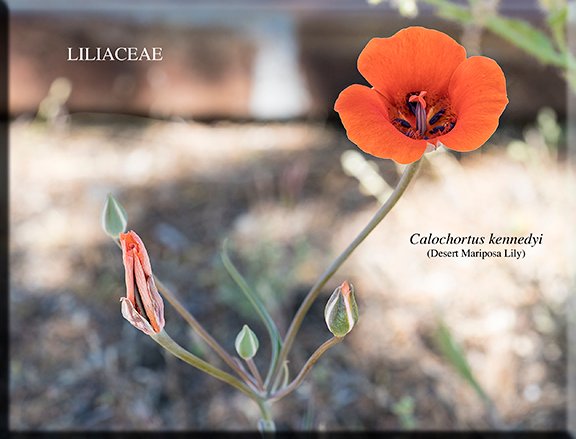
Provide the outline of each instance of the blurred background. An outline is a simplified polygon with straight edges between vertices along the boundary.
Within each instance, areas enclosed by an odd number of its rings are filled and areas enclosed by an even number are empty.
[[[328,294],[346,278],[356,286],[360,323],[343,343],[326,353],[299,390],[273,406],[279,429],[314,430],[564,430],[567,422],[567,304],[574,271],[568,214],[574,208],[573,183],[566,139],[568,57],[566,36],[567,2],[548,0],[435,0],[177,1],[101,1],[80,6],[57,0],[10,2],[9,102],[11,115],[10,148],[10,342],[11,429],[20,430],[254,430],[258,416],[257,407],[231,388],[173,358],[120,317],[119,298],[125,294],[120,251],[100,228],[101,211],[108,193],[113,193],[128,211],[129,224],[145,241],[156,275],[172,288],[200,322],[232,353],[235,335],[247,322],[260,337],[261,350],[255,361],[262,369],[267,365],[269,348],[264,328],[226,272],[220,258],[221,242],[229,237],[232,259],[263,299],[284,334],[297,307],[318,276],[365,225],[402,171],[391,162],[365,155],[348,141],[332,105],[341,90],[352,83],[366,83],[356,70],[357,56],[372,36],[388,37],[405,26],[420,25],[444,31],[466,46],[469,54],[484,54],[497,60],[506,74],[510,102],[495,135],[483,148],[463,156],[442,150],[428,155],[421,173],[395,209],[337,273],[309,313],[290,356],[290,370],[294,376],[312,352],[330,336],[322,317]],[[543,234],[543,245],[526,249],[526,259],[427,259],[427,247],[409,244],[412,233],[468,236]],[[121,47],[163,47],[163,62],[66,62],[68,47]],[[166,330],[183,345],[209,361],[221,364],[168,305]]]

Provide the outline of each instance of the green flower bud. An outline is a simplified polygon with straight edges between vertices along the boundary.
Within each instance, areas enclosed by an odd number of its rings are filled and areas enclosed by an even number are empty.
[[[237,336],[235,342],[235,347],[238,354],[245,360],[253,358],[257,352],[259,346],[259,342],[257,337],[253,331],[245,324],[242,329]]]
[[[339,337],[343,337],[352,330],[358,320],[358,309],[354,294],[354,287],[345,280],[332,294],[326,305],[324,314],[327,326],[334,336]]]
[[[127,216],[126,212],[120,203],[109,193],[102,214],[102,226],[105,232],[114,239],[118,239],[120,233],[126,232],[127,224]]]

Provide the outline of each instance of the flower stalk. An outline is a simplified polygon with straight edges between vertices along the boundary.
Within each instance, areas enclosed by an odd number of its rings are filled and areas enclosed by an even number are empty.
[[[218,379],[227,383],[243,393],[255,401],[261,398],[255,391],[251,389],[244,383],[232,375],[224,371],[197,357],[182,347],[177,343],[167,334],[165,330],[162,330],[161,332],[151,335],[151,338],[165,349],[178,358],[198,369]]]
[[[298,388],[302,383],[314,365],[327,350],[339,343],[343,341],[344,337],[332,337],[332,338],[323,343],[310,357],[294,380],[288,385],[275,393],[270,397],[269,401],[278,401]]]
[[[352,253],[387,215],[396,204],[407,188],[419,169],[422,159],[407,165],[397,185],[392,193],[387,200],[376,213],[370,221],[346,248],[330,265],[311,288],[294,317],[285,337],[273,375],[274,377],[278,377],[281,369],[280,365],[284,363],[295,339],[299,329],[308,311],[320,293],[324,286]]]
[[[255,363],[252,358],[245,360],[247,364],[249,369],[254,377],[258,385],[261,390],[264,390],[264,383],[262,379],[262,377]]]

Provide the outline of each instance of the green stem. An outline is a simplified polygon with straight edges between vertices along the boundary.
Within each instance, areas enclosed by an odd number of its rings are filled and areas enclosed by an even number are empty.
[[[258,430],[262,433],[264,437],[269,437],[266,433],[270,434],[271,432],[273,436],[273,434],[276,430],[274,421],[271,412],[270,404],[268,400],[261,399],[256,401],[260,409],[261,414],[261,418],[258,423]]]
[[[254,377],[258,386],[259,386],[261,390],[264,390],[264,383],[258,368],[252,358],[250,358],[245,360],[248,367],[250,371]]]
[[[322,288],[359,245],[389,213],[403,194],[419,168],[422,158],[406,167],[396,187],[387,200],[376,213],[370,221],[349,245],[331,264],[320,277],[308,293],[294,317],[285,337],[274,371],[272,375],[275,378],[270,382],[275,382],[282,365],[286,359],[301,325],[309,309],[320,293]]]
[[[220,380],[225,382],[234,387],[257,402],[261,397],[257,394],[245,384],[232,375],[227,373],[205,361],[197,357],[179,345],[163,330],[159,333],[151,336],[151,338],[176,357],[204,372]]]
[[[276,401],[284,397],[299,387],[314,365],[326,351],[343,340],[343,337],[333,337],[321,345],[312,355],[305,364],[302,369],[293,381],[287,386],[283,388],[271,396],[269,400],[272,401]]]
[[[164,297],[176,310],[184,319],[199,335],[222,359],[229,367],[233,370],[247,383],[252,383],[253,381],[247,373],[234,362],[233,357],[228,354],[224,349],[185,308],[176,297],[173,292],[169,289],[154,275],[154,279],[157,287]]]

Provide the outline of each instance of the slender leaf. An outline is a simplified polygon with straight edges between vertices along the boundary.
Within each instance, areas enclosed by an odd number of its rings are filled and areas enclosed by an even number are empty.
[[[437,347],[445,358],[455,369],[459,374],[477,393],[485,401],[489,399],[487,394],[482,388],[474,376],[474,375],[464,354],[463,350],[454,339],[449,329],[443,321],[439,321],[437,330],[435,334],[435,340]]]
[[[236,268],[229,257],[227,249],[227,239],[223,243],[221,256],[224,266],[229,274],[252,305],[262,320],[269,334],[271,340],[272,348],[270,368],[264,384],[268,385],[271,378],[271,373],[275,368],[282,342],[279,332],[273,320],[261,300],[256,293],[248,284],[244,278]]]

